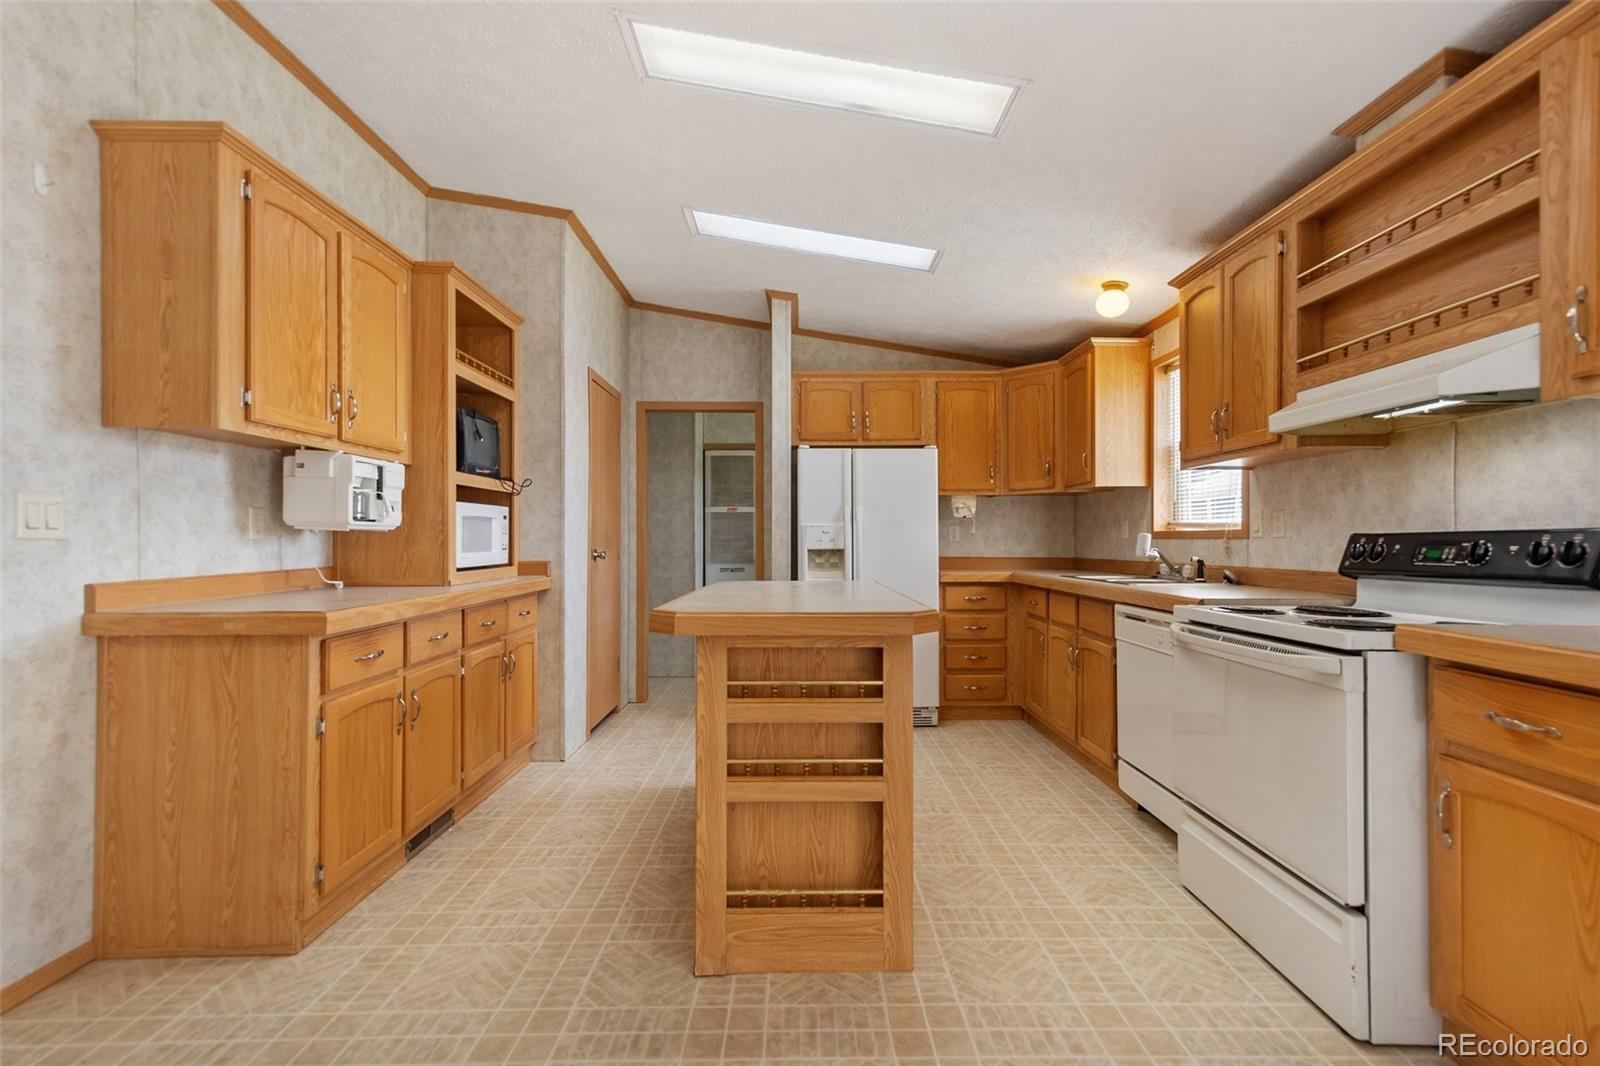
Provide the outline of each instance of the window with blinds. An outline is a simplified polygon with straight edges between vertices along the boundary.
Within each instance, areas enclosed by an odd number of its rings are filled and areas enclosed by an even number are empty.
[[[1166,476],[1158,480],[1158,491],[1164,489],[1165,499],[1157,499],[1157,512],[1164,518],[1163,527],[1170,529],[1232,529],[1242,526],[1242,471],[1235,469],[1200,469],[1184,470],[1180,468],[1181,416],[1181,378],[1176,364],[1162,374],[1159,426],[1161,430],[1157,456]]]

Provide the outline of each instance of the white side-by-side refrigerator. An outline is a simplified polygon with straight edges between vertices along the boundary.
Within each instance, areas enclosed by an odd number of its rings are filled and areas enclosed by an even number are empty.
[[[794,503],[796,575],[799,580],[845,580],[874,581],[933,608],[938,607],[938,518],[937,452],[936,448],[799,448],[795,452]],[[913,706],[932,709],[939,704],[938,634],[914,636]]]

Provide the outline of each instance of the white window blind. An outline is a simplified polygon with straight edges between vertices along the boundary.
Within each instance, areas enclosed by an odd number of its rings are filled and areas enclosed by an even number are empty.
[[[1164,375],[1163,413],[1165,421],[1162,460],[1166,466],[1171,493],[1167,506],[1167,523],[1169,527],[1205,527],[1234,528],[1241,524],[1242,471],[1235,469],[1180,469],[1181,413],[1180,370],[1174,367]]]

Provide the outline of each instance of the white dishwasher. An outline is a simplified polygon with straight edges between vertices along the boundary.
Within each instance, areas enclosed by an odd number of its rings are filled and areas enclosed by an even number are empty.
[[[1123,792],[1176,832],[1181,830],[1185,820],[1185,807],[1172,789],[1175,691],[1173,677],[1174,639],[1172,633],[1173,616],[1169,613],[1121,604],[1115,610],[1115,633],[1117,641],[1117,719],[1118,783]]]

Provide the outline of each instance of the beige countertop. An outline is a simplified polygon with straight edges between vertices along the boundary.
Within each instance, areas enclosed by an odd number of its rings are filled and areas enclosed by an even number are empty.
[[[1433,658],[1505,673],[1517,674],[1549,682],[1600,690],[1600,626],[1555,626],[1448,623],[1429,625],[1399,625],[1396,630],[1396,648]]]
[[[1061,569],[996,569],[941,570],[940,583],[1012,583],[1058,591],[1105,601],[1168,611],[1179,605],[1239,602],[1270,603],[1315,602],[1349,603],[1353,597],[1298,589],[1255,585],[1231,585],[1221,582],[1159,582],[1152,578],[1150,582],[1133,585],[1121,584],[1064,576]]]
[[[848,636],[929,633],[939,628],[937,607],[915,601],[874,582],[784,581],[722,582],[704,587],[656,607],[650,614],[650,632],[674,635],[738,636],[747,635]]]

